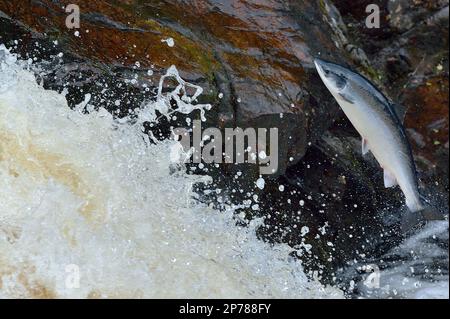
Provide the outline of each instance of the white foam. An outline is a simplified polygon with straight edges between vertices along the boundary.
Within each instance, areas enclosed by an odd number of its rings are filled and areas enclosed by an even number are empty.
[[[439,245],[439,242],[448,241],[448,221],[435,221],[429,222],[426,227],[416,234],[407,239],[396,247],[380,258],[386,260],[395,260],[395,262],[388,262],[388,267],[379,271],[379,286],[374,289],[368,289],[361,283],[360,288],[367,296],[382,298],[395,298],[434,299],[438,298],[449,299],[449,280],[448,271],[444,265],[444,269],[439,270],[436,260],[441,259],[441,263],[446,259],[445,263],[448,264],[448,250]],[[433,276],[432,280],[428,277]]]
[[[174,39],[169,37],[169,38],[166,39],[162,39],[161,42],[165,42],[169,47],[174,47],[175,43]]]

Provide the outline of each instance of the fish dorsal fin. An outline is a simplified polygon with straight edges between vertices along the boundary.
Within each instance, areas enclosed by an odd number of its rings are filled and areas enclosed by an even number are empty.
[[[362,154],[365,155],[369,152],[370,149],[369,148],[368,141],[364,138],[362,138]]]
[[[384,184],[385,188],[393,187],[397,185],[398,184],[396,179],[394,175],[389,172],[388,170],[384,169]]]
[[[402,124],[404,121],[404,119],[406,114],[407,108],[402,105],[394,103],[390,103],[390,106],[393,111],[396,115]]]

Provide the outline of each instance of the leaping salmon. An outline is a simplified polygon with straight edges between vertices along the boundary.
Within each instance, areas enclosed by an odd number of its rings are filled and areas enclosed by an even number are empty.
[[[342,66],[316,58],[314,62],[321,79],[338,103],[347,117],[362,137],[362,153],[365,154],[370,151],[374,156],[384,171],[384,184],[386,188],[399,185],[405,197],[407,206],[412,213],[423,213],[416,219],[443,219],[437,212],[425,213],[427,206],[419,193],[416,169],[410,145],[401,121],[396,112],[395,105],[368,80],[364,77]]]

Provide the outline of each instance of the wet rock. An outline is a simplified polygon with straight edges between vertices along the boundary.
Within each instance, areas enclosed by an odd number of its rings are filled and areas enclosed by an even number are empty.
[[[445,14],[445,7],[448,6],[448,0],[418,1],[394,0],[387,2],[387,8],[389,12],[389,19],[391,26],[402,32],[409,30],[418,24],[421,24],[433,21],[438,22]],[[447,10],[447,20],[448,18],[448,8]],[[440,10],[444,9],[444,11]]]
[[[369,257],[373,258],[402,240],[398,227],[398,223],[401,217],[403,198],[401,193],[384,188],[382,171],[372,155],[362,156],[360,138],[353,135],[351,125],[341,120],[314,145],[310,148],[301,162],[289,168],[284,177],[273,183],[269,181],[266,185],[268,202],[260,205],[265,219],[265,226],[260,231],[260,236],[270,241],[287,242],[297,249],[294,254],[300,257],[308,270],[319,272],[319,276],[325,283],[334,284],[339,268],[351,266],[354,261],[362,262]],[[285,186],[282,192],[278,189],[280,184]],[[301,234],[305,227],[309,230],[306,234]]]
[[[46,34],[49,38],[58,40],[63,49],[82,59],[111,68],[121,66],[132,67],[139,62],[138,70],[152,67],[154,74],[152,81],[156,83],[165,70],[172,64],[176,65],[184,78],[203,87],[206,94],[205,100],[214,104],[215,114],[210,119],[213,126],[220,120],[223,127],[250,126],[262,127],[277,126],[289,139],[289,143],[282,143],[279,174],[283,173],[290,162],[286,159],[293,157],[295,164],[305,154],[308,142],[315,141],[331,123],[338,109],[335,103],[321,93],[323,89],[312,62],[314,56],[321,54],[326,57],[332,52],[335,59],[343,62],[347,53],[344,47],[349,44],[339,26],[332,21],[339,21],[339,13],[329,1],[305,3],[296,1],[270,1],[236,0],[229,3],[214,0],[185,2],[173,1],[129,1],[120,6],[110,5],[104,0],[92,1],[80,4],[81,18],[81,29],[76,33],[66,27],[64,7],[68,1],[36,0],[28,2],[13,3],[9,1],[0,1],[0,10],[39,34]],[[169,47],[163,40],[170,37],[174,42],[174,47]],[[280,113],[285,113],[290,120],[280,120]],[[220,92],[225,96],[222,100],[216,99]]]
[[[420,138],[419,143],[413,138],[411,139],[414,152],[417,157],[417,163],[420,170],[422,172],[421,177],[429,183],[439,183],[444,189],[448,189],[448,162],[449,158],[448,139],[448,130],[449,126],[448,109],[445,105],[448,105],[448,77],[444,76],[433,77],[427,78],[426,82],[405,89],[404,94],[404,104],[410,105],[405,121],[405,125],[413,130]]]

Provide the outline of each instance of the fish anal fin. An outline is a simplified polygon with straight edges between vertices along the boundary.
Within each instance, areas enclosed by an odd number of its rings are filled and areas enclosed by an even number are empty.
[[[384,169],[384,184],[385,188],[393,187],[397,185],[398,185],[397,181],[394,175],[388,171],[389,170]]]
[[[369,148],[368,141],[364,138],[362,138],[362,154],[365,155],[369,152],[370,149]]]

